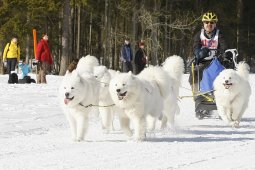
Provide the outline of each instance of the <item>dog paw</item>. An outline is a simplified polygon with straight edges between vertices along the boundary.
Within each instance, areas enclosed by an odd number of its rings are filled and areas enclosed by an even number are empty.
[[[135,142],[141,142],[145,140],[146,136],[145,133],[144,135],[136,136],[134,139]]]
[[[125,134],[129,137],[132,137],[133,134],[131,130],[125,130],[124,133]]]
[[[234,120],[233,127],[238,128],[240,127],[239,124],[241,122],[235,121]]]
[[[167,126],[167,118],[165,117],[163,117],[161,121],[161,125],[160,129],[162,130],[166,128]]]
[[[84,140],[83,138],[79,137],[80,138],[76,138],[75,141],[76,142],[80,142]]]
[[[233,128],[238,128],[239,127],[239,123],[241,122],[235,121],[231,121],[230,124]]]

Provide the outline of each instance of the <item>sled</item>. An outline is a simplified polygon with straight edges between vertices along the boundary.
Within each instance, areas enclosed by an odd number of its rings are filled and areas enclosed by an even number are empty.
[[[224,52],[227,53],[227,52],[231,53],[232,57],[230,60],[226,61],[227,59],[222,60],[224,59],[220,56],[222,55],[217,56],[215,55],[209,64],[205,67],[201,75],[200,69],[200,65],[194,62],[194,58],[192,61],[193,61],[191,66],[192,82],[192,93],[195,104],[195,108],[196,116],[199,119],[203,119],[207,117],[211,117],[212,116],[212,112],[213,110],[217,110],[217,108],[214,97],[213,83],[216,78],[223,69],[229,68],[233,69],[236,67],[237,63],[237,59],[238,53],[236,49],[229,49]],[[196,86],[195,83],[195,73],[197,75]],[[216,52],[213,53],[216,54]]]

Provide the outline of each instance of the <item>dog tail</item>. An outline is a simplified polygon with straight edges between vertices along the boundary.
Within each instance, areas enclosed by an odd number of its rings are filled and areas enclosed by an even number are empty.
[[[244,79],[248,81],[249,79],[249,73],[250,69],[249,65],[242,61],[243,62],[239,62],[237,66],[237,71],[238,75],[239,75],[244,78]]]
[[[81,76],[84,72],[85,73],[93,74],[93,69],[94,67],[99,65],[99,62],[97,58],[93,56],[88,55],[86,56],[81,58],[78,63],[77,66],[76,71],[77,69],[77,71]]]
[[[167,98],[171,90],[171,84],[172,80],[171,79],[167,73],[167,72],[162,69],[162,68],[155,66],[151,66],[146,68],[137,76],[139,77],[150,82],[156,82],[157,86],[159,89],[160,93],[163,98]]]
[[[184,72],[184,63],[183,59],[179,56],[175,55],[168,57],[163,64],[163,67],[166,72],[174,79],[174,87],[176,92],[180,91],[179,90],[180,85],[181,87],[181,82],[182,76]],[[178,94],[179,96],[179,93]]]

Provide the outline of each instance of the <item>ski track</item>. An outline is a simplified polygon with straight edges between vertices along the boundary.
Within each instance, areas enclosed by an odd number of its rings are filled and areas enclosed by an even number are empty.
[[[117,118],[114,120],[115,131],[107,135],[101,128],[100,120],[95,113],[90,114],[89,128],[85,141],[79,143],[71,141],[68,124],[59,105],[58,96],[58,87],[62,77],[58,76],[47,76],[48,84],[17,84],[11,85],[6,83],[8,78],[7,75],[0,75],[0,118],[1,122],[0,127],[0,170],[72,170],[89,169],[106,170],[119,169],[128,170],[132,169],[143,170],[188,170],[192,169],[211,170],[219,169],[226,170],[246,170],[255,169],[254,154],[255,156],[255,125],[254,108],[253,104],[255,100],[253,94],[250,99],[250,104],[244,115],[239,128],[235,129],[224,124],[222,120],[215,118],[200,120],[195,119],[194,104],[191,98],[187,98],[180,100],[181,113],[176,118],[176,125],[175,129],[156,130],[153,132],[147,132],[147,140],[143,142],[136,142],[126,136],[121,132]],[[187,80],[189,75],[184,75],[182,87],[189,88]],[[180,92],[182,96],[192,94],[188,89],[181,88]],[[250,75],[251,88],[254,89],[254,81],[255,75]],[[31,78],[35,78],[34,74]]]

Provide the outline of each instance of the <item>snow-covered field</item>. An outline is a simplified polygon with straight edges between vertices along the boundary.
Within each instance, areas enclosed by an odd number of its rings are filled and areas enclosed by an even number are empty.
[[[180,101],[181,113],[176,120],[176,130],[167,129],[162,131],[158,129],[154,132],[147,133],[148,140],[138,143],[132,141],[119,130],[119,124],[117,118],[114,122],[116,129],[113,133],[106,134],[101,130],[101,126],[99,118],[92,114],[91,116],[89,129],[85,141],[78,143],[71,141],[69,130],[66,120],[59,106],[57,96],[57,92],[61,77],[57,76],[47,76],[48,84],[19,84],[11,85],[7,84],[7,75],[0,75],[0,170],[97,170],[111,170],[115,169],[128,170],[180,170],[186,169],[207,170],[250,170],[255,169],[255,98],[252,94],[249,107],[245,113],[241,122],[240,128],[236,129],[226,126],[222,120],[214,118],[201,120],[196,120],[194,112],[194,104],[192,98],[185,98]],[[184,88],[189,88],[187,80],[189,75],[185,75],[183,79],[183,88],[181,88],[181,96],[187,95],[191,95],[191,92]],[[250,80],[253,92],[255,88],[255,75],[250,75]]]

